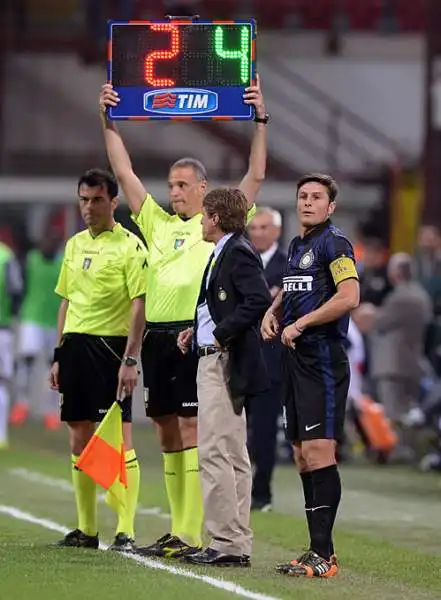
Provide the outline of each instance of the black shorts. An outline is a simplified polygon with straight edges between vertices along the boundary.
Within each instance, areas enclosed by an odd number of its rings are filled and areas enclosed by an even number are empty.
[[[61,420],[66,422],[85,421],[99,422],[103,419],[108,410],[116,399],[118,380],[118,374],[128,338],[108,336],[102,337],[83,334],[67,334],[64,339],[59,352],[59,381]],[[123,412],[122,420],[126,422],[132,422],[132,399],[128,397],[122,403]]]
[[[147,416],[153,418],[176,414],[183,417],[193,417],[197,415],[198,403],[196,380],[198,359],[195,353],[190,352],[185,355],[177,348],[177,339],[179,332],[192,325],[192,323],[152,324],[148,322],[142,350],[142,361],[144,384],[144,401]]]
[[[347,356],[342,344],[336,341],[319,340],[315,343],[297,343],[295,349],[284,346],[282,361],[282,395],[286,436],[290,442],[303,441],[315,439],[340,439],[343,433],[346,405],[350,374]]]

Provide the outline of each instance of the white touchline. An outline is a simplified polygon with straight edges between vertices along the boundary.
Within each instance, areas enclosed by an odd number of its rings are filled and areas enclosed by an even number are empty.
[[[25,468],[14,468],[9,470],[10,474],[32,482],[68,492],[73,493],[74,489],[72,484],[68,481],[63,479],[47,476],[41,473],[29,470]],[[162,512],[161,507],[153,507],[145,508],[139,505],[137,509],[137,514],[142,515],[155,516],[162,519],[170,519],[170,514]],[[105,503],[105,494],[98,494],[98,501]]]
[[[120,554],[125,558],[130,559],[148,568],[160,570],[176,575],[201,581],[211,586],[237,595],[252,600],[279,600],[278,598],[251,591],[233,582],[227,581],[204,575],[198,574],[186,569],[165,564],[158,560],[150,559],[132,554]],[[0,505],[0,512],[16,519],[37,525],[62,534],[66,534],[69,530],[67,527],[50,520],[37,517],[12,506]],[[108,546],[100,542],[100,550],[107,550]]]

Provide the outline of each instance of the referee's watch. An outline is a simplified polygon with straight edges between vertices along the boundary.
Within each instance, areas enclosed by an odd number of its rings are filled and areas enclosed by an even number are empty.
[[[269,122],[270,117],[268,113],[266,113],[263,118],[256,115],[255,115],[253,119],[255,121],[253,122],[266,124]]]
[[[123,357],[123,364],[126,366],[132,367],[133,366],[137,366],[138,362],[137,358],[129,355]]]

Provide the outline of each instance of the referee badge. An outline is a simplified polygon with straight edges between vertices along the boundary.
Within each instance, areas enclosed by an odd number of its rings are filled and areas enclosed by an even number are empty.
[[[313,263],[315,258],[312,249],[311,249],[302,256],[299,262],[299,268],[304,269],[308,269]]]
[[[85,257],[83,263],[83,267],[82,267],[85,271],[89,269],[92,260],[93,259],[89,257]]]
[[[220,301],[224,301],[227,299],[227,295],[226,291],[222,288],[219,288],[218,295],[218,297]]]
[[[176,250],[182,247],[185,241],[185,239],[181,239],[183,238],[179,239],[175,239],[174,245],[174,249]]]

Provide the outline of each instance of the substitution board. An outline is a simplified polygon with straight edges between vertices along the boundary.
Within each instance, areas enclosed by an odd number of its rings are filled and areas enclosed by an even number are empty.
[[[108,79],[120,96],[119,106],[109,108],[109,119],[197,119],[201,120],[218,119],[244,120],[254,118],[253,107],[244,103],[243,92],[255,79],[255,21],[193,21],[172,19],[165,21],[110,21],[108,29]]]

